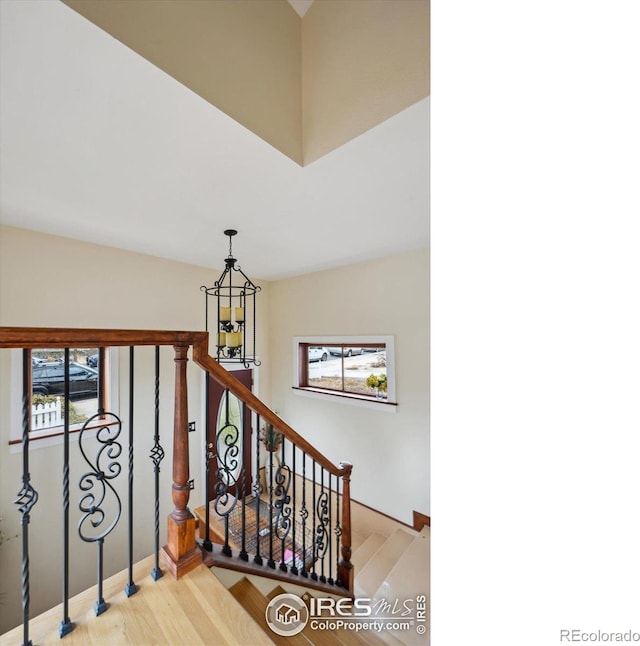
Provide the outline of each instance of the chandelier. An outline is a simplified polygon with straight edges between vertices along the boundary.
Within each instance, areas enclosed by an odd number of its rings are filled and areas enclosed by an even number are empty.
[[[251,364],[260,365],[255,355],[256,318],[255,297],[261,289],[245,275],[232,252],[232,239],[238,232],[233,229],[226,229],[223,234],[229,237],[229,254],[225,261],[224,271],[212,287],[201,286],[200,290],[205,292],[205,318],[206,330],[209,331],[209,318],[210,298],[215,302],[217,323],[215,331],[216,350],[216,358],[219,362],[232,363],[242,363],[247,369]],[[250,327],[250,338],[247,334]]]

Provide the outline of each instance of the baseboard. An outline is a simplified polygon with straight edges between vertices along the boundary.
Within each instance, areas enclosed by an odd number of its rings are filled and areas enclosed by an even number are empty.
[[[352,504],[355,503],[368,510],[386,518],[400,525],[414,529],[413,526],[372,507],[352,498],[351,500]]]
[[[420,531],[424,526],[430,527],[430,516],[421,513],[414,510],[413,513],[413,527],[416,531]]]

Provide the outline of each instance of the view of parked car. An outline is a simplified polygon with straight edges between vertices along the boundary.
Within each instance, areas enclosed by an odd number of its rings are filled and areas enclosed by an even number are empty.
[[[309,347],[309,362],[320,361],[326,361],[329,356],[329,352],[327,348],[321,347]]]
[[[349,357],[353,355],[360,355],[363,351],[363,347],[332,347],[328,349],[332,355],[339,356],[345,356]]]
[[[32,366],[32,393],[45,395],[54,394],[64,394],[65,388],[65,362],[52,362]],[[71,397],[79,397],[96,396],[98,388],[98,371],[94,369],[75,362],[69,362],[69,391]]]

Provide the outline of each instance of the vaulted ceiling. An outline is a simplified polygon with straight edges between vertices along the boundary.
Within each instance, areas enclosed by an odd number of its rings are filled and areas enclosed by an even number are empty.
[[[429,140],[428,3],[411,0],[312,3],[301,18],[286,0],[100,2],[93,1],[2,0],[1,9],[0,222],[212,267],[220,267],[228,247],[223,228],[240,230],[233,249],[253,275],[268,281],[428,245],[429,226]]]

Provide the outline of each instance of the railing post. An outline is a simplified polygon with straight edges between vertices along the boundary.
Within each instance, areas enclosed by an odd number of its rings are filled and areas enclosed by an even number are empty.
[[[350,502],[350,481],[352,468],[352,464],[345,462],[341,462],[338,466],[346,471],[343,476],[342,513],[341,553],[342,559],[339,564],[338,576],[338,580],[341,585],[351,592],[354,590],[354,574],[353,565],[350,560],[352,551],[351,548],[351,525]]]
[[[179,578],[202,562],[202,551],[196,546],[195,535],[195,518],[187,506],[190,496],[188,418],[187,401],[187,345],[174,345],[175,355],[174,360],[176,365],[175,380],[174,426],[173,447],[173,474],[172,497],[174,509],[168,518],[167,544],[163,549],[164,560],[167,568],[175,578]]]

